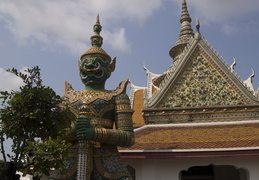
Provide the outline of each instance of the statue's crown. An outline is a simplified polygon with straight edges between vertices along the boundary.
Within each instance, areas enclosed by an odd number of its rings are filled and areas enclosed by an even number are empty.
[[[101,35],[100,36],[101,29],[102,31],[102,26],[100,24],[99,15],[97,15],[96,22],[94,26],[93,27],[94,35],[92,35],[90,39],[91,41],[92,47],[86,51],[86,52],[82,54],[81,59],[85,57],[101,57],[107,59],[109,61],[111,61],[111,58],[101,47],[103,43],[103,39]]]

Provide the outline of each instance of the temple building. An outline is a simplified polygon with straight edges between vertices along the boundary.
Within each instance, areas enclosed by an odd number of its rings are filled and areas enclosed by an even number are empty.
[[[191,18],[188,11],[186,1],[182,0],[182,11],[180,19],[181,26],[179,38],[169,51],[172,63],[163,73],[157,74],[150,72],[147,67],[143,67],[147,76],[147,87],[140,87],[131,82],[130,100],[134,111],[133,118],[135,129],[135,143],[131,148],[120,148],[121,157],[132,167],[136,180],[185,180],[189,179],[196,180],[256,180],[259,176],[258,168],[259,156],[259,92],[254,90],[252,83],[253,73],[245,82],[234,72],[235,61],[229,66],[205,39],[201,36],[199,20],[196,20],[196,31],[191,26]]]

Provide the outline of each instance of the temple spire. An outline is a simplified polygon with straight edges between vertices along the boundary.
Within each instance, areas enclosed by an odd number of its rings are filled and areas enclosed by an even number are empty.
[[[187,6],[186,0],[182,0],[182,9],[181,16],[180,20],[181,26],[180,34],[177,41],[174,46],[170,49],[169,54],[174,60],[177,60],[179,55],[181,54],[184,48],[188,42],[194,35],[193,30],[191,26],[192,19],[191,18],[188,11]]]

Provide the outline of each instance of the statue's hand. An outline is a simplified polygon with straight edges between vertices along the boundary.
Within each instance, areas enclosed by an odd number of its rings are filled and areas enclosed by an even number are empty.
[[[78,140],[92,140],[94,136],[94,129],[90,124],[90,119],[92,118],[88,117],[81,117],[77,118],[75,125],[75,133]]]

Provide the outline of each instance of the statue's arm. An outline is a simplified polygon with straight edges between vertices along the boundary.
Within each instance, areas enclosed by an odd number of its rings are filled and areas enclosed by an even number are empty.
[[[124,147],[129,147],[133,145],[134,143],[134,135],[132,119],[132,114],[133,112],[131,108],[129,99],[127,95],[123,93],[117,96],[115,102],[116,102],[115,121],[115,125],[116,129],[95,128],[95,131],[93,140],[102,143]]]

